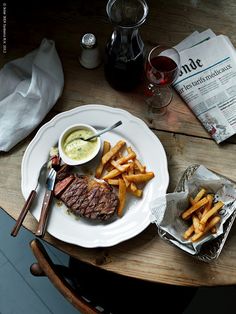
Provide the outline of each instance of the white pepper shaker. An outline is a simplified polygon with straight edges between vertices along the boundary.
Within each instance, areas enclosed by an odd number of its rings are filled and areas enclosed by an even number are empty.
[[[101,57],[96,38],[94,34],[90,33],[87,33],[82,36],[80,44],[80,54],[79,58],[80,64],[84,67],[88,69],[93,69],[99,66],[101,62]]]

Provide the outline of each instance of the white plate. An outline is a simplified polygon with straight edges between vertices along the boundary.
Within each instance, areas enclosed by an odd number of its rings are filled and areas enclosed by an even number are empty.
[[[135,117],[126,111],[105,106],[92,104],[76,108],[59,114],[40,128],[36,135],[27,148],[23,157],[22,164],[22,192],[26,200],[31,190],[35,187],[40,166],[47,160],[50,148],[57,143],[60,133],[71,124],[80,123],[90,124],[99,130],[111,125],[119,120],[123,121],[121,126],[109,132],[102,135],[102,139],[110,141],[112,145],[122,138],[126,140],[127,144],[132,146],[141,161],[147,166],[147,170],[155,172],[155,177],[146,184],[142,198],[129,197],[126,203],[125,210],[122,218],[116,218],[109,222],[98,222],[92,221],[82,218],[77,219],[72,215],[68,215],[65,206],[59,206],[53,201],[51,214],[48,221],[47,230],[50,234],[59,239],[66,242],[89,248],[96,247],[105,247],[114,245],[135,236],[144,230],[150,223],[150,216],[149,203],[155,198],[165,194],[168,186],[169,180],[166,155],[162,145],[157,137],[147,126],[143,121]],[[44,184],[45,178],[42,174],[38,190],[38,196],[32,208],[32,213],[37,220],[39,219],[42,201],[44,193]],[[90,170],[95,165],[86,165],[86,169],[83,168],[82,171]]]

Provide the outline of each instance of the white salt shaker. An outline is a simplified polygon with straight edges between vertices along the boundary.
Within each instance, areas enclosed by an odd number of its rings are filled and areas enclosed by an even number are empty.
[[[80,44],[80,54],[79,58],[80,64],[84,67],[88,69],[93,69],[99,66],[101,62],[101,57],[96,38],[94,34],[90,33],[87,33],[82,36]]]

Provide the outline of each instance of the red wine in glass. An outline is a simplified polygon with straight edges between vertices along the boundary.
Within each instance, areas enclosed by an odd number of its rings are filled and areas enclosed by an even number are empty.
[[[146,73],[148,78],[153,84],[158,85],[170,85],[176,78],[178,74],[178,66],[174,60],[169,57],[165,56],[156,56],[158,57],[153,57],[147,65]]]
[[[171,47],[170,47],[160,45],[153,48],[149,53],[146,62],[146,75],[149,82],[148,89],[149,93],[149,97],[147,99],[149,113],[161,113],[166,112],[166,106],[171,102],[173,95],[170,85],[176,80],[179,74],[180,68],[180,56],[177,50]]]

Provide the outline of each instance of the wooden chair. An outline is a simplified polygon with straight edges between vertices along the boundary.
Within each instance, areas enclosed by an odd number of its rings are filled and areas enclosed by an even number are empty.
[[[119,314],[140,313],[147,314],[158,313],[161,307],[167,310],[175,313],[182,313],[193,297],[197,288],[192,288],[162,285],[118,275],[87,264],[71,258],[68,267],[60,265],[55,265],[50,258],[41,242],[37,239],[30,241],[30,246],[37,261],[37,263],[32,264],[30,268],[31,272],[34,276],[46,276],[67,300],[77,309],[84,314],[106,313]]]

